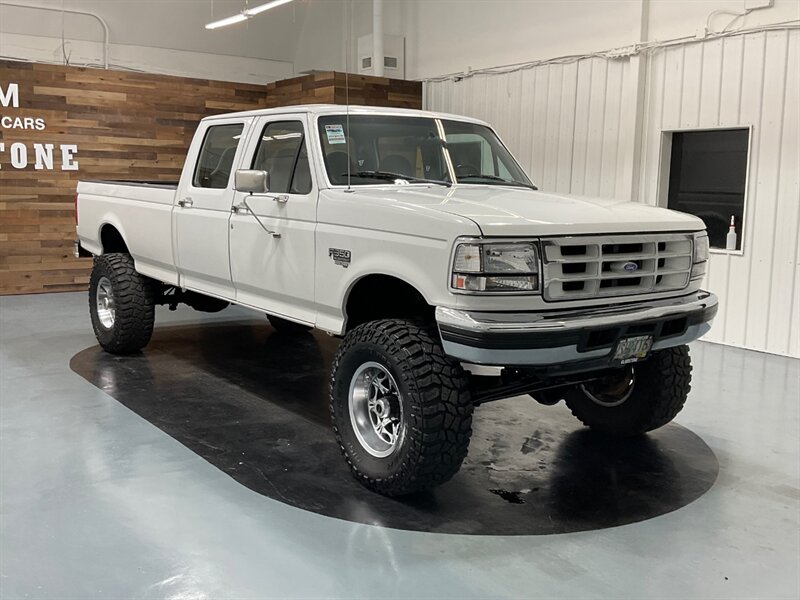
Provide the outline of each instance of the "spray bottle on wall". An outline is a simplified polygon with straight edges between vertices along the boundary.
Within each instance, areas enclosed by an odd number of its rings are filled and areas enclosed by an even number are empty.
[[[726,250],[735,250],[737,246],[737,236],[735,228],[735,217],[732,215],[730,220],[729,231],[726,237]]]

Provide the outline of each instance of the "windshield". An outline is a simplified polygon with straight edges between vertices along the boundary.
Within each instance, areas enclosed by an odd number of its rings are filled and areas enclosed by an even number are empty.
[[[318,118],[318,127],[328,178],[333,185],[347,185],[349,175],[351,185],[426,183],[451,185],[452,180],[444,152],[449,152],[455,172],[456,184],[483,184],[534,187],[491,129],[482,125],[457,121],[442,120],[447,143],[441,139],[436,119],[420,117],[369,115],[326,115]]]
[[[460,121],[442,120],[446,141],[455,172],[456,181],[460,184],[487,184],[521,186],[536,189],[493,131],[484,125]]]
[[[318,124],[325,164],[329,179],[333,185],[346,185],[348,181],[348,160],[351,185],[366,185],[399,180],[407,182],[440,182],[447,183],[450,179],[443,153],[443,146],[435,120],[428,118],[369,115],[337,115],[319,117]]]

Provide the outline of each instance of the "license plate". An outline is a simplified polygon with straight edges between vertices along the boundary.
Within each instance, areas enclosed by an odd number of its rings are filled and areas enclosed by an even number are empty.
[[[618,343],[615,351],[613,360],[622,364],[626,364],[638,361],[645,358],[651,349],[653,342],[653,336],[649,335],[639,336],[622,339]]]

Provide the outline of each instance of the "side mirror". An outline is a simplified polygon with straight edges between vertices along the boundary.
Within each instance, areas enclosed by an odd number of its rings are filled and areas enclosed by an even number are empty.
[[[239,169],[235,171],[235,177],[234,186],[236,191],[247,193],[263,194],[269,192],[269,172],[262,170],[253,170]]]

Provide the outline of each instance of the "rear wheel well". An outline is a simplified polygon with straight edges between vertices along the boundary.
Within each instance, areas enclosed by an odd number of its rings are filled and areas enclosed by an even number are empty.
[[[345,309],[347,331],[365,322],[381,319],[394,318],[417,319],[430,320],[434,319],[434,308],[429,304],[418,290],[404,281],[395,277],[384,275],[369,275],[358,281],[349,293]]]
[[[101,228],[100,239],[104,254],[113,253],[129,253],[128,247],[119,231],[112,225],[105,225]]]

